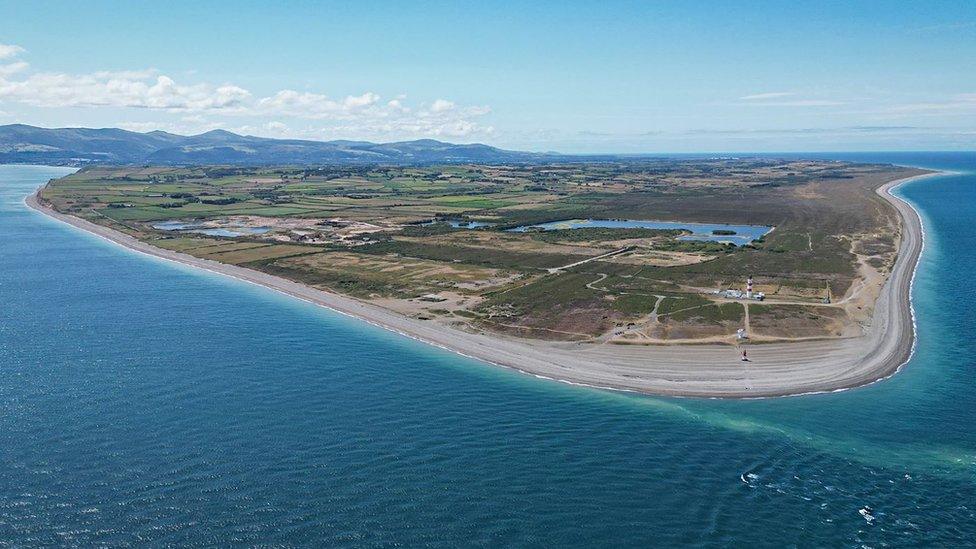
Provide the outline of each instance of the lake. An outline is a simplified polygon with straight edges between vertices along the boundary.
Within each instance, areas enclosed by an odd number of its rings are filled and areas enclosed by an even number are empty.
[[[166,231],[177,231],[209,235],[209,236],[234,237],[263,234],[270,231],[270,227],[251,227],[239,226],[207,227],[201,223],[187,222],[175,220],[152,223],[153,228]]]
[[[742,246],[760,238],[771,231],[774,227],[766,226],[718,224],[655,221],[625,220],[571,219],[532,225],[520,226],[509,230],[513,232],[524,232],[534,230],[562,230],[584,228],[599,228],[622,229],[634,228],[649,229],[682,230],[689,230],[692,234],[679,236],[678,240],[688,240],[726,242]],[[715,234],[715,231],[726,232],[732,232],[735,234]]]

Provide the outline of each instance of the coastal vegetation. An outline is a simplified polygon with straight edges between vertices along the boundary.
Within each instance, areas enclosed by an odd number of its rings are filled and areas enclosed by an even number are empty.
[[[857,335],[873,304],[872,293],[894,264],[899,233],[897,212],[874,192],[882,183],[919,173],[907,168],[832,162],[755,159],[645,160],[607,162],[498,165],[265,167],[214,166],[180,167],[90,167],[52,182],[41,191],[41,199],[62,211],[124,232],[162,248],[267,272],[320,288],[375,302],[405,315],[447,323],[467,330],[500,332],[523,337],[636,344],[731,340],[741,327],[756,340]],[[572,219],[674,221],[679,229],[584,227],[523,230],[527,226]],[[721,241],[739,232],[721,225],[775,227],[771,231],[741,246]],[[729,298],[717,290],[743,289],[750,275],[767,302]],[[721,224],[702,239],[690,240],[681,223]]]

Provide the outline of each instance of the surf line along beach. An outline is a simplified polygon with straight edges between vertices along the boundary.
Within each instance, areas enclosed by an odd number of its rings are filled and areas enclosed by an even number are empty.
[[[833,391],[865,385],[892,375],[911,358],[915,341],[914,315],[911,303],[911,288],[924,239],[920,216],[910,204],[890,193],[895,187],[910,181],[944,174],[935,172],[887,182],[875,191],[894,206],[901,217],[901,234],[897,260],[877,299],[871,325],[866,334],[855,338],[829,339],[757,345],[749,348],[750,362],[741,362],[739,351],[731,345],[617,346],[522,340],[495,334],[473,333],[404,316],[375,305],[254,270],[200,258],[156,247],[110,228],[56,211],[39,200],[39,191],[26,197],[25,204],[41,213],[135,251],[257,284],[461,355],[543,378],[579,385],[657,395],[728,398],[774,397]]]

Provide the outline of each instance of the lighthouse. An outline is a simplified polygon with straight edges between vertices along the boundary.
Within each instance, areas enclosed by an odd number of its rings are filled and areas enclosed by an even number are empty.
[[[752,299],[753,297],[753,279],[751,275],[749,275],[747,279],[746,295],[747,299]]]

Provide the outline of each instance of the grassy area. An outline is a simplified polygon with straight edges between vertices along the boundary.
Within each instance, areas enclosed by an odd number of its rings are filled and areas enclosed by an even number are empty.
[[[810,311],[802,304],[818,302],[827,291],[841,297],[859,277],[862,263],[884,272],[895,259],[897,213],[873,192],[883,182],[915,173],[905,168],[817,161],[788,161],[772,159],[708,160],[648,159],[620,162],[511,166],[476,165],[407,167],[366,166],[278,167],[257,168],[216,166],[177,168],[92,166],[47,185],[41,196],[57,209],[117,228],[162,247],[228,263],[241,264],[353,296],[410,299],[429,293],[447,292],[472,298],[469,304],[438,308],[430,314],[470,319],[490,328],[529,337],[576,339],[598,336],[629,322],[650,322],[646,332],[660,339],[705,337],[724,334],[744,320],[740,303],[715,303],[709,290],[741,287],[750,274],[771,296],[799,303],[784,309],[753,305],[752,321],[765,330],[786,334],[838,334],[849,321],[834,309]],[[510,227],[576,218],[633,219],[776,226],[774,232],[747,246],[676,239],[679,230],[583,228],[521,233],[505,232]],[[269,233],[232,239],[156,230],[152,224],[166,220],[192,220],[210,227],[269,226]],[[547,271],[601,255],[622,245],[636,246],[628,256],[591,261],[554,274]],[[475,230],[428,222],[438,219],[476,220],[491,224]]]
[[[843,328],[843,316],[842,311],[833,308],[806,306],[782,305],[750,305],[750,319],[753,330],[764,335],[780,337],[817,337],[841,335]]]
[[[442,262],[377,255],[368,255],[345,252],[326,252],[309,255],[292,256],[271,261],[263,261],[253,266],[261,270],[303,282],[321,288],[337,291],[362,298],[379,297],[414,298],[430,293],[449,291],[465,294],[470,294],[505,283],[511,275],[500,270],[461,264],[446,264]]]
[[[435,243],[428,244],[409,241],[394,240],[374,244],[357,252],[381,255],[390,254],[449,262],[456,262],[521,270],[538,270],[562,266],[579,260],[579,257],[556,254],[534,254],[513,252],[503,249],[491,249],[480,247],[452,246]]]
[[[731,322],[738,323],[742,321],[744,314],[744,309],[742,304],[738,303],[722,303],[720,304],[713,304],[694,307],[680,308],[669,314],[669,319],[674,322],[693,321],[700,323],[716,323]]]

